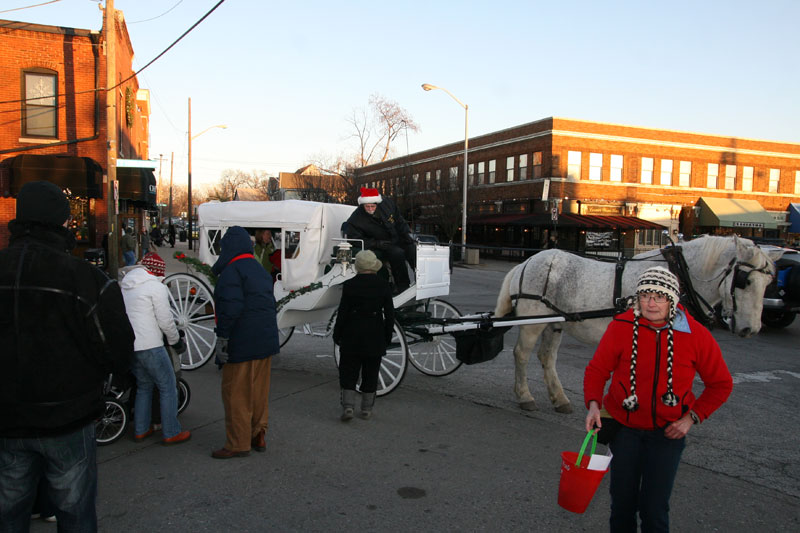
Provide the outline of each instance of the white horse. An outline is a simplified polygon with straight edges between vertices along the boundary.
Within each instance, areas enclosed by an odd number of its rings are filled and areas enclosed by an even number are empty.
[[[614,308],[615,263],[597,261],[559,250],[545,250],[513,268],[505,277],[496,305],[495,316],[502,317],[513,312],[518,316],[579,313]],[[749,240],[735,237],[705,237],[680,243],[694,291],[712,307],[722,302],[722,315],[730,318],[731,332],[745,338],[760,330],[764,291],[775,272],[774,261],[780,256],[780,252],[768,254]],[[537,408],[527,383],[527,366],[538,337],[542,338],[538,353],[550,399],[557,412],[572,413],[571,404],[564,392],[556,370],[557,353],[563,331],[586,343],[597,345],[612,318],[608,317],[548,324],[521,326],[517,343],[514,349],[515,365],[515,395],[522,409],[533,410]],[[659,249],[638,255],[626,262],[621,278],[621,297],[633,295],[638,277],[645,269],[658,265],[668,267]]]

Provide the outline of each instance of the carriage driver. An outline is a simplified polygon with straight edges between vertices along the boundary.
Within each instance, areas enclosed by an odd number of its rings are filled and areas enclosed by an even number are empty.
[[[383,199],[377,189],[361,187],[358,202],[359,206],[351,215],[346,224],[346,238],[363,239],[365,248],[374,251],[378,258],[390,264],[395,283],[395,292],[402,292],[411,285],[405,262],[409,263],[414,270],[416,263],[416,246],[410,234],[410,228],[399,212],[395,203],[389,199]]]

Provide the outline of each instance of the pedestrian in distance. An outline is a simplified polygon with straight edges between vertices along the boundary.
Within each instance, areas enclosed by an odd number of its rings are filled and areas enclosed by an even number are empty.
[[[637,512],[642,531],[669,531],[669,501],[688,432],[694,425],[703,422],[726,401],[732,390],[732,379],[717,343],[708,330],[688,314],[679,303],[680,291],[678,279],[664,267],[651,267],[639,276],[632,309],[614,317],[585,371],[584,382],[584,398],[588,411],[585,422],[587,432],[599,427],[598,440],[608,443],[613,456],[610,467],[610,485],[611,503],[610,528],[612,532],[637,530]],[[693,394],[693,382],[698,373],[705,387],[698,398]],[[604,397],[602,392],[610,378],[612,383]]]
[[[10,245],[0,252],[0,415],[0,531],[28,531],[37,486],[42,478],[47,481],[49,501],[54,507],[60,531],[97,531],[96,501],[97,479],[95,420],[104,410],[103,383],[108,374],[128,372],[132,355],[134,335],[126,314],[119,286],[96,267],[70,254],[76,243],[74,236],[66,227],[70,214],[69,202],[61,189],[49,182],[39,181],[24,184],[16,197],[16,218],[9,223]]]
[[[168,241],[171,247],[173,248],[175,247],[176,237],[176,232],[175,227],[173,224],[169,224],[168,229]]]
[[[139,236],[139,246],[141,258],[140,256],[139,261],[144,257],[144,255],[151,251],[151,246],[149,234],[147,232],[146,228],[141,228]]]
[[[381,362],[391,341],[394,324],[394,310],[391,289],[387,281],[375,275],[383,265],[372,251],[363,250],[356,255],[355,262],[356,276],[345,282],[333,332],[333,341],[340,346],[339,377],[341,391],[342,421],[348,421],[353,418],[356,393],[356,384],[361,376],[361,418],[369,419],[373,411]]]
[[[162,444],[167,445],[179,444],[188,441],[192,435],[189,430],[183,430],[177,418],[178,410],[177,385],[172,361],[164,345],[164,336],[177,353],[186,351],[186,346],[177,329],[170,310],[169,291],[162,281],[165,274],[165,262],[157,253],[148,252],[139,265],[128,271],[120,283],[128,317],[135,333],[133,371],[137,385],[134,409],[134,440],[140,443],[155,432],[151,420],[151,409],[154,388],[158,388],[161,416]]]
[[[133,266],[136,262],[136,254],[137,244],[136,239],[133,234],[133,228],[129,227],[125,227],[124,234],[120,242],[120,248],[122,252],[125,266]]]
[[[217,343],[214,360],[222,369],[221,393],[225,414],[226,440],[223,447],[212,452],[212,458],[223,459],[248,456],[252,448],[260,453],[266,450],[265,436],[268,426],[271,356],[278,354],[280,349],[272,280],[253,254],[253,245],[249,234],[243,227],[232,226],[220,240],[221,254],[211,269],[218,279],[214,290]]]
[[[416,245],[410,234],[410,229],[392,200],[382,197],[376,188],[361,188],[357,207],[345,223],[346,236],[351,239],[360,239],[364,241],[364,248],[373,251],[380,260],[388,262],[391,267],[396,293],[404,292],[411,284],[406,264],[406,260],[413,270],[416,265]]]

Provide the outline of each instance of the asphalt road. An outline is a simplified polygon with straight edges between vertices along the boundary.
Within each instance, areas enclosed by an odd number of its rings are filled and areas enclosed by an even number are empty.
[[[583,435],[582,375],[593,349],[565,336],[559,356],[558,372],[576,411],[568,416],[552,411],[535,357],[529,369],[529,381],[540,410],[523,413],[513,398],[513,346],[517,332],[514,328],[506,335],[504,351],[492,362],[463,367],[447,377],[426,377],[411,367],[397,391],[377,401],[373,421],[338,422],[338,385],[330,338],[314,338],[296,333],[274,361],[267,453],[226,461],[212,460],[208,454],[224,441],[224,418],[219,397],[219,371],[211,364],[183,375],[191,384],[193,399],[180,421],[194,433],[190,443],[170,448],[159,446],[157,439],[138,445],[129,437],[100,449],[98,512],[102,531],[323,531],[351,529],[377,531],[606,531],[609,501],[605,479],[586,513],[579,516],[561,509],[556,502],[561,450],[577,450]],[[715,332],[736,382],[732,397],[710,420],[692,429],[672,499],[673,531],[761,531],[800,530],[800,482],[797,398],[800,387],[800,321],[783,331],[765,331],[753,339],[738,339],[724,332]],[[507,264],[485,264],[479,269],[455,268],[449,301],[464,313],[491,310]],[[53,525],[36,522],[32,531],[52,530]]]

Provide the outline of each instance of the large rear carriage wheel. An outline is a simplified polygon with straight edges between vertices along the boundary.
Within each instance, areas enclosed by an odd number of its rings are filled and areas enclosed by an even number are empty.
[[[408,341],[409,359],[413,366],[426,375],[437,376],[444,376],[450,374],[460,367],[462,363],[456,356],[456,345],[455,338],[450,334],[438,334],[429,338],[418,335],[407,329],[405,333]],[[427,313],[432,318],[440,319],[457,318],[461,316],[457,308],[444,300],[431,299],[424,303],[420,311]]]
[[[403,379],[407,370],[408,352],[408,348],[405,336],[402,329],[397,322],[395,322],[393,332],[392,340],[387,349],[386,355],[382,358],[381,363],[378,380],[377,396],[383,396],[388,394],[397,388]],[[339,345],[334,344],[334,357],[338,369],[340,357]],[[360,381],[356,388],[360,391]]]
[[[181,368],[185,370],[193,370],[199,368],[209,361],[214,352],[216,343],[213,295],[210,288],[201,280],[193,275],[182,273],[169,275],[163,282],[168,287],[171,310],[178,329],[184,331],[187,350],[181,356]]]

